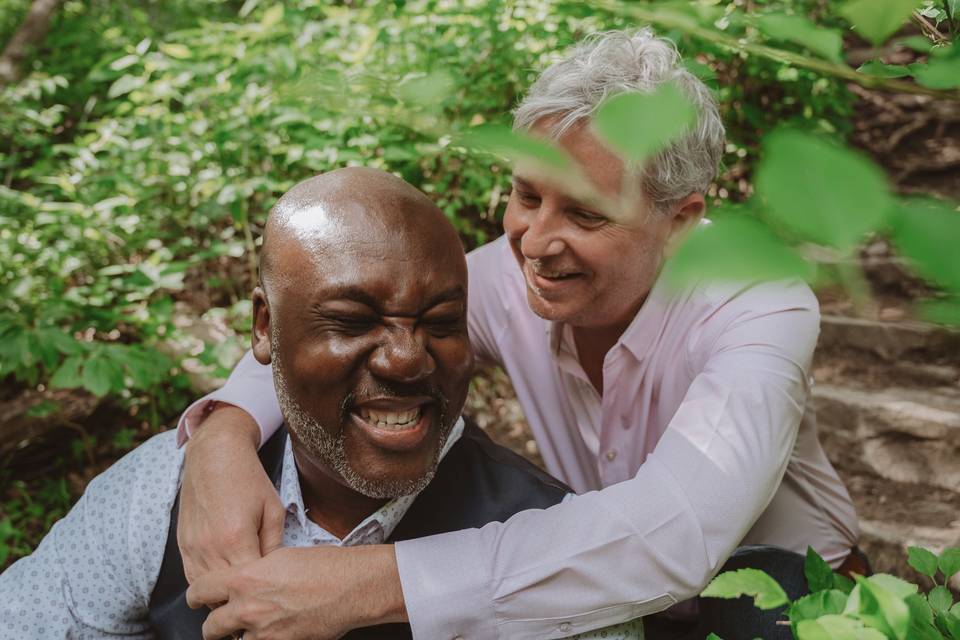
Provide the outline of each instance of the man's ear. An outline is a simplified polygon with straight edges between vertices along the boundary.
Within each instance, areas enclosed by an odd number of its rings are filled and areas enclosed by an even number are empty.
[[[703,195],[699,193],[691,193],[674,205],[669,215],[670,219],[670,227],[665,249],[666,255],[671,255],[680,245],[688,233],[693,230],[703,217],[706,205]]]
[[[252,350],[257,361],[262,364],[270,364],[272,359],[271,355],[272,351],[270,339],[270,310],[266,294],[261,286],[257,286],[254,290],[252,299],[253,311]]]

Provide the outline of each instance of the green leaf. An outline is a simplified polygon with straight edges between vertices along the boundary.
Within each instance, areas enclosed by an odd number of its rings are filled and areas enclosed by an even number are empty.
[[[866,627],[858,620],[838,615],[827,615],[815,620],[804,620],[798,624],[796,633],[798,640],[887,640],[887,637],[877,630]]]
[[[879,584],[874,580],[870,580],[857,576],[856,581],[860,589],[857,616],[864,624],[880,631],[890,637],[900,640],[905,640],[910,621],[910,614],[908,606],[902,599]]]
[[[872,584],[880,587],[899,598],[904,599],[918,592],[918,586],[892,575],[883,573],[879,573],[868,577],[867,581]]]
[[[913,199],[902,202],[892,219],[892,240],[901,253],[908,258],[922,277],[955,292],[960,292],[960,253],[956,249],[960,244],[960,213],[947,203],[923,199]],[[931,563],[929,553],[925,566],[930,569]],[[918,569],[925,575],[932,575]],[[936,567],[935,558],[932,567]]]
[[[702,597],[713,597],[731,599],[746,595],[753,596],[755,605],[759,608],[764,610],[777,608],[790,602],[786,594],[777,582],[766,573],[756,569],[745,568],[734,571],[725,572],[715,577],[707,586],[701,594]]]
[[[28,408],[26,416],[38,418],[45,417],[54,413],[61,407],[57,402],[47,399],[46,399]]]
[[[849,0],[840,10],[840,14],[849,21],[857,32],[876,45],[880,45],[906,22],[913,10],[919,6],[920,0]]]
[[[897,78],[911,75],[911,69],[904,65],[891,65],[885,64],[877,60],[871,60],[861,65],[857,70],[860,73],[886,78]]]
[[[804,567],[804,572],[810,592],[816,592],[831,589],[834,583],[833,578],[834,573],[832,569],[812,547],[808,546]]]
[[[83,356],[76,355],[67,358],[53,375],[50,380],[50,386],[54,388],[73,388],[81,386],[82,380],[80,373],[80,367],[83,362]]]
[[[927,601],[924,597],[917,593],[906,598],[905,601],[908,606],[911,617],[911,622],[908,637],[911,640],[943,640],[943,637],[934,625],[934,620],[933,613]]]
[[[851,579],[837,573],[834,573],[833,578],[833,588],[842,592],[848,595],[852,592],[855,584]]]
[[[907,563],[919,572],[928,577],[932,578],[937,572],[937,556],[936,554],[921,547],[907,547]]]
[[[757,192],[769,202],[767,213],[773,222],[781,224],[799,234],[804,240],[845,249],[855,246],[866,233],[881,228],[894,203],[884,173],[867,158],[851,150],[838,147],[810,135],[788,130],[771,133],[764,141],[764,155],[757,172]]]
[[[123,371],[113,360],[101,355],[94,355],[84,364],[82,374],[83,386],[93,394],[101,397],[112,391],[120,391],[123,387]]]
[[[159,50],[169,56],[178,59],[185,59],[190,58],[192,54],[190,48],[185,45],[177,43],[162,43],[158,45]]]
[[[109,89],[107,94],[109,98],[113,99],[131,92],[132,91],[140,88],[146,84],[146,78],[141,76],[125,75],[115,81]]]
[[[439,107],[441,102],[452,95],[455,89],[456,85],[453,77],[445,71],[437,71],[430,74],[415,76],[406,79],[397,87],[400,98],[405,101],[423,106],[432,106]]]
[[[705,640],[722,640],[719,636],[714,633],[710,633],[706,638]]]
[[[947,612],[953,604],[953,600],[952,595],[949,589],[941,585],[936,585],[927,595],[927,599],[931,608],[935,611],[940,612]]]
[[[139,55],[130,54],[122,57],[112,62],[109,66],[109,68],[115,71],[120,71],[140,62],[141,59]]]
[[[272,6],[264,12],[261,22],[261,25],[266,31],[282,21],[284,16],[284,5],[279,3]]]
[[[682,286],[701,280],[744,282],[805,278],[811,275],[810,267],[802,258],[787,247],[760,221],[741,214],[728,214],[714,218],[711,223],[696,227],[667,263],[664,275],[672,286]]]
[[[842,614],[847,601],[847,595],[842,592],[832,589],[809,594],[793,602],[786,613],[796,634],[799,621],[817,619],[824,615],[835,614]]]
[[[896,42],[919,53],[929,53],[933,47],[933,44],[927,37],[919,35],[912,35]]]
[[[949,89],[960,87],[960,57],[952,56],[950,57],[931,57],[927,63],[916,63],[910,66],[916,82],[926,87],[934,89]]]
[[[461,142],[464,146],[489,152],[503,156],[514,162],[532,161],[549,169],[565,170],[572,166],[566,154],[556,146],[523,132],[516,132],[502,125],[484,124],[467,130],[461,138]]]
[[[960,572],[960,548],[953,547],[945,549],[940,555],[939,558],[938,566],[946,581],[949,581],[954,574]]]
[[[838,32],[815,24],[808,19],[799,15],[769,14],[758,17],[757,24],[760,30],[772,39],[788,41],[802,46],[832,61],[841,62],[842,35]]]
[[[602,139],[628,162],[639,163],[664,148],[690,128],[696,121],[696,111],[690,102],[673,83],[665,83],[652,93],[626,92],[615,95],[604,101],[597,110],[594,122],[596,130]]]
[[[953,640],[960,640],[960,617],[951,612],[946,613],[938,612],[935,615],[938,625],[944,628]]]

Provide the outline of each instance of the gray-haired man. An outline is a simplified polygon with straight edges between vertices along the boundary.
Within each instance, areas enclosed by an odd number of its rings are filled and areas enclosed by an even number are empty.
[[[402,607],[417,638],[552,638],[653,613],[696,595],[739,545],[764,544],[802,553],[809,544],[836,567],[848,558],[859,534],[850,497],[818,442],[813,414],[807,407],[811,361],[820,315],[814,294],[802,283],[717,285],[703,283],[671,291],[658,276],[670,247],[700,221],[725,138],[711,93],[684,68],[673,45],[645,30],[592,36],[540,76],[516,111],[516,127],[553,140],[575,160],[598,199],[584,197],[564,183],[518,169],[504,219],[505,236],[469,255],[471,343],[478,358],[500,364],[510,376],[549,471],[583,494],[576,500],[477,529],[380,547],[363,557],[347,553],[316,555],[307,570],[317,576],[305,611],[282,594],[283,575],[270,555],[257,561],[269,584],[225,593],[223,572],[196,579],[197,600],[212,603],[229,595],[262,612],[251,619],[230,621],[224,628],[265,629],[272,620],[302,617],[327,624],[321,638],[376,621],[374,584],[402,586]],[[245,359],[226,387],[193,407],[185,416],[186,427],[208,413],[211,399],[234,406],[213,411],[189,448],[186,483],[193,493],[180,540],[189,569],[195,573],[248,560],[259,551],[256,534],[274,539],[277,506],[253,460],[255,445],[280,422],[268,371]],[[667,81],[676,83],[698,109],[698,125],[634,176],[593,132],[590,117],[604,97],[626,90],[650,91]],[[603,204],[638,191],[632,216],[615,215]],[[225,481],[248,487],[250,496],[241,503],[227,494]],[[222,544],[225,535],[248,541],[237,549]],[[317,637],[291,621],[292,637]],[[220,472],[224,462],[236,472],[226,479]]]

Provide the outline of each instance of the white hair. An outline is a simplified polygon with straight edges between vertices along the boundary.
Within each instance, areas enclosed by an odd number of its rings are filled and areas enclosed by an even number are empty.
[[[648,27],[634,31],[612,31],[593,34],[578,44],[566,58],[548,67],[539,77],[514,112],[514,129],[528,129],[545,117],[557,118],[549,133],[558,138],[572,126],[590,117],[607,97],[627,91],[652,92],[665,82],[673,82],[695,108],[698,120],[690,130],[658,153],[643,168],[642,187],[656,210],[662,211],[693,192],[705,193],[716,174],[724,145],[724,129],[713,94],[701,81],[684,67],[674,43],[658,36]]]

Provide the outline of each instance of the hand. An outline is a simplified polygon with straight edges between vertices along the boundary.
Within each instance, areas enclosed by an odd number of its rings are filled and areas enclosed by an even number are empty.
[[[260,463],[256,450],[259,440],[259,430],[254,420],[244,411],[231,405],[223,405],[213,411],[195,432],[186,449],[177,531],[178,544],[182,555],[187,582],[192,583],[206,572],[249,563],[281,546],[285,513],[277,492]]]
[[[199,577],[186,592],[187,604],[193,608],[223,604],[212,611],[203,626],[203,639],[210,640],[242,632],[244,640],[299,639],[332,640],[355,628],[391,622],[405,622],[407,618],[393,545],[373,545],[344,548],[281,548],[248,565],[211,572]]]

